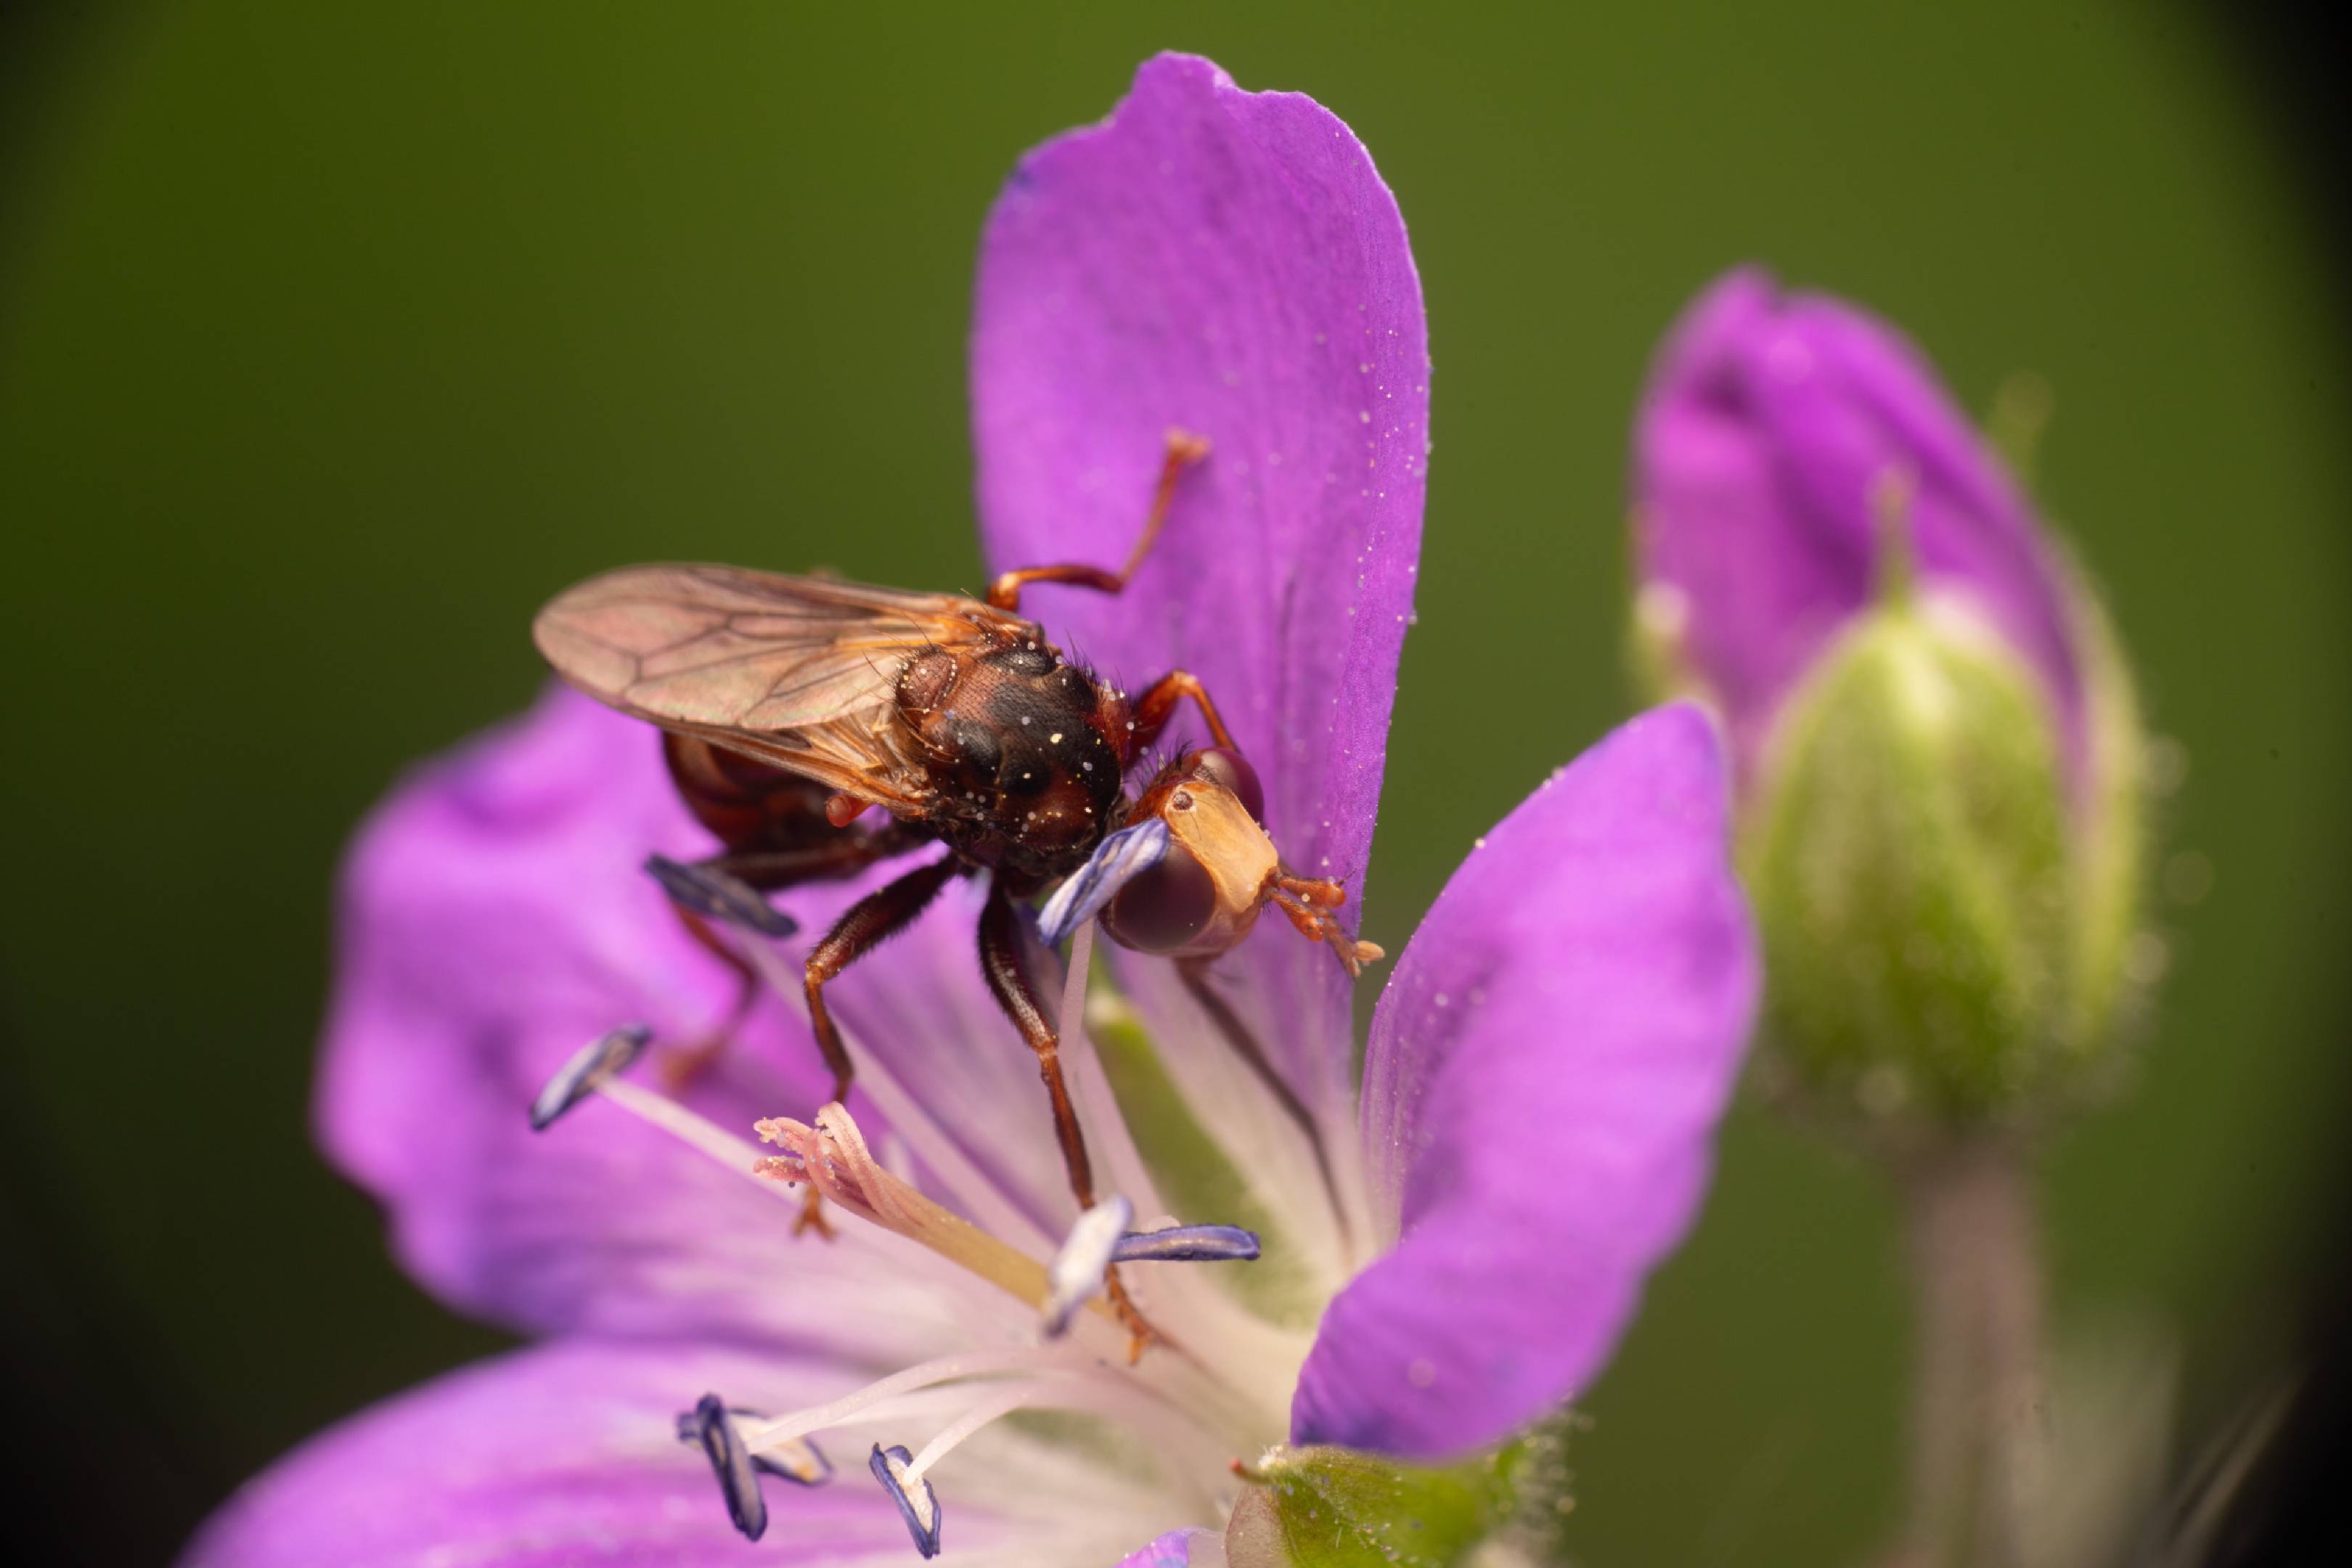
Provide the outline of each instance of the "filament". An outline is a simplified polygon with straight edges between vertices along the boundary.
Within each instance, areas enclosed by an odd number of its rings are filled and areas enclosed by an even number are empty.
[[[1001,1416],[1036,1402],[1045,1390],[1034,1384],[1016,1388],[973,1405],[936,1436],[914,1458],[906,1468],[905,1479],[909,1484],[921,1479],[929,1468],[971,1435]]]
[[[904,1368],[824,1405],[810,1407],[742,1431],[747,1447],[755,1452],[838,1424],[894,1395],[944,1382],[1013,1372],[1053,1361],[1051,1353],[1030,1347],[956,1352]]]
[[[734,1170],[750,1177],[761,1156],[757,1147],[673,1100],[622,1079],[613,1078],[597,1085],[595,1092],[648,1122]]]

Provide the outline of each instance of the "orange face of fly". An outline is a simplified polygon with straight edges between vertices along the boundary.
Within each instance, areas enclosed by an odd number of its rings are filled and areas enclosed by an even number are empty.
[[[1184,959],[1209,959],[1231,950],[1248,935],[1265,906],[1279,906],[1303,936],[1330,944],[1351,976],[1383,953],[1376,945],[1348,938],[1332,913],[1344,900],[1344,891],[1335,881],[1293,877],[1282,866],[1275,846],[1260,822],[1264,792],[1255,772],[1238,752],[1213,747],[1181,757],[1154,779],[1127,817],[1130,826],[1156,819],[1169,829],[1166,855],[1122,886],[1100,916],[1107,934],[1131,950]]]

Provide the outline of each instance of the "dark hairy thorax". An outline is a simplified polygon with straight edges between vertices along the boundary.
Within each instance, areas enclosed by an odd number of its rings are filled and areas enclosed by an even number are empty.
[[[1114,824],[1128,744],[1129,711],[1124,697],[1067,660],[1032,629],[1030,635],[969,647],[930,649],[909,659],[898,682],[898,714],[919,739],[940,806],[930,824],[966,861],[1000,870],[1020,893],[1024,884],[1041,885],[1076,870]]]

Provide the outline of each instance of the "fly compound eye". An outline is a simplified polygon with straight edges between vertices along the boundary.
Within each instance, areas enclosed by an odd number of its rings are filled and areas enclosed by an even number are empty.
[[[1255,770],[1240,752],[1227,748],[1211,747],[1195,753],[1192,763],[1192,775],[1221,786],[1239,799],[1253,819],[1264,824],[1264,788]]]
[[[1124,947],[1149,953],[1174,952],[1193,942],[1210,923],[1217,909],[1216,886],[1197,858],[1181,844],[1171,844],[1161,860],[1134,877],[1115,895],[1101,917],[1106,931]]]

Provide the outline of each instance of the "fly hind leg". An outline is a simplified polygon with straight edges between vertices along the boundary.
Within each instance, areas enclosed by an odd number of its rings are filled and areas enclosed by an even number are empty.
[[[992,886],[979,925],[981,964],[993,995],[1034,1054],[1051,1102],[1054,1123],[1073,1193],[1081,1211],[1094,1207],[1096,1199],[1087,1152],[1058,1058],[1058,1035],[1044,1013],[1023,961],[1013,905],[1000,886]],[[1136,1361],[1149,1342],[1160,1337],[1135,1306],[1113,1266],[1106,1270],[1106,1291],[1120,1321],[1129,1331],[1129,1361]]]
[[[998,575],[987,593],[987,604],[999,610],[1017,613],[1022,588],[1032,582],[1083,586],[1113,595],[1121,593],[1150,551],[1166,520],[1181,471],[1209,456],[1208,438],[1176,428],[1168,433],[1165,457],[1145,526],[1126,563],[1116,573],[1091,564],[1067,563],[1012,570]]]
[[[671,896],[672,907],[689,935],[730,971],[736,980],[736,994],[722,1017],[691,1044],[666,1049],[656,1068],[666,1087],[676,1093],[718,1062],[759,998],[759,974],[716,929],[721,924],[771,939],[791,934],[797,926],[767,906],[761,893],[820,880],[835,880],[854,875],[880,860],[916,846],[916,841],[896,823],[869,834],[829,833],[822,842],[780,850],[746,848],[687,865],[654,856],[646,868]]]
[[[698,913],[674,904],[673,909],[682,927],[695,941],[731,973],[736,982],[734,995],[722,1017],[689,1044],[666,1047],[656,1063],[656,1072],[663,1087],[672,1094],[680,1092],[719,1061],[751,1013],[760,993],[759,973],[713,931],[709,921]]]

